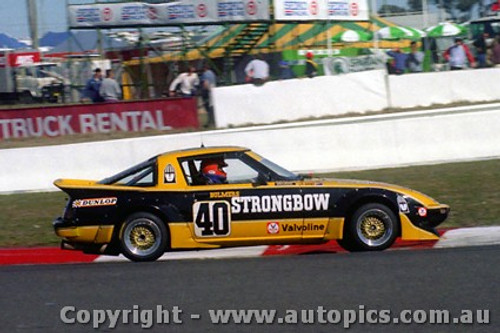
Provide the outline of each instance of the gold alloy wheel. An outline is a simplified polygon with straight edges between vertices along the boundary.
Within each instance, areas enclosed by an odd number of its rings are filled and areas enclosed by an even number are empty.
[[[373,240],[378,239],[383,236],[386,230],[384,223],[382,220],[376,217],[372,216],[366,216],[361,222],[361,231],[366,238],[369,239]]]
[[[357,236],[362,243],[372,248],[384,246],[393,236],[395,231],[394,222],[390,215],[383,209],[376,207],[363,211],[357,218],[355,223]]]
[[[128,222],[124,227],[122,234],[123,244],[128,252],[139,258],[153,255],[161,247],[163,240],[163,234],[156,222],[146,217],[139,217]]]
[[[140,250],[146,250],[153,246],[155,242],[155,236],[151,229],[144,226],[137,226],[130,232],[130,240],[132,245]]]

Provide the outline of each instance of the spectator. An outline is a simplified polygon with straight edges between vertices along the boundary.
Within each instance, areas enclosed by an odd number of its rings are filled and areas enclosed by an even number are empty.
[[[415,73],[422,72],[423,70],[423,66],[424,56],[423,52],[419,51],[418,50],[416,41],[412,41],[410,45],[411,49],[410,53],[409,53],[406,61],[407,63],[407,68],[408,68],[410,72]]]
[[[177,86],[179,86],[179,92],[180,96],[185,97],[190,97],[196,95],[196,90],[199,85],[199,78],[194,66],[190,65],[187,72],[180,73],[175,79],[171,82],[169,90],[169,95],[173,97],[177,95]]]
[[[305,73],[307,77],[312,78],[316,76],[318,71],[318,65],[314,60],[314,53],[310,51],[309,50],[306,54],[306,69]]]
[[[476,56],[478,64],[478,68],[483,68],[487,67],[487,39],[489,36],[489,34],[485,32],[473,42],[473,44],[476,49]]]
[[[263,58],[261,54],[257,54],[254,59],[249,62],[245,68],[246,80],[247,82],[251,82],[257,85],[262,85],[268,80],[269,76],[269,66],[267,62]]]
[[[280,79],[284,80],[289,79],[295,78],[295,74],[291,68],[289,64],[286,60],[282,60],[279,62],[280,74]]]
[[[93,103],[97,103],[105,101],[104,100],[101,96],[99,91],[102,83],[102,72],[100,68],[96,68],[92,77],[87,82],[84,91],[84,97],[89,98]]]
[[[216,85],[216,76],[214,72],[210,68],[209,64],[205,63],[201,77],[201,96],[203,101],[204,107],[208,115],[208,119],[207,123],[204,127],[214,126],[215,124],[214,118],[213,101],[212,90]]]
[[[443,55],[445,60],[449,62],[450,68],[452,70],[460,70],[465,68],[467,60],[471,66],[469,67],[474,67],[475,63],[474,62],[474,58],[471,53],[468,47],[463,42],[461,38],[455,38],[455,44],[446,50]]]
[[[496,67],[500,66],[500,35],[497,35],[494,40],[493,43],[491,50],[492,52],[491,56],[491,60],[494,66]]]
[[[112,69],[108,69],[106,72],[106,78],[102,82],[99,92],[105,102],[117,102],[121,97],[121,89],[118,83],[114,78],[114,73]]]
[[[387,51],[387,54],[394,59],[393,64],[393,74],[395,74],[400,75],[405,73],[406,67],[408,56],[408,55],[402,52],[399,48],[396,48],[390,51]]]

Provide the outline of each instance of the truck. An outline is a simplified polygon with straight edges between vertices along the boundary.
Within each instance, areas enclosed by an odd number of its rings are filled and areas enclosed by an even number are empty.
[[[19,102],[23,104],[27,104],[35,102],[44,102],[57,103],[63,99],[65,80],[63,76],[58,73],[60,66],[56,63],[42,61],[41,53],[37,51],[25,51],[19,52],[4,49],[0,51],[0,103],[14,103]]]

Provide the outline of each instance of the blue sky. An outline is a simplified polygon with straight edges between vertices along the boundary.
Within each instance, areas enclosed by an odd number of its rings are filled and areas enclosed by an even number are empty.
[[[29,33],[26,4],[26,0],[0,0],[0,32],[8,34],[15,37],[28,37]],[[66,31],[66,0],[36,0],[38,9],[38,16],[40,35],[41,36],[48,31]],[[82,3],[95,2],[92,0],[80,0],[76,1],[70,1],[70,3]]]
[[[26,4],[26,0],[0,0],[0,33],[6,33],[17,38],[29,37],[29,33]],[[48,31],[66,31],[66,0],[36,0],[38,9],[40,37]],[[406,0],[377,0],[379,6],[384,3],[401,5],[402,2],[406,4]],[[77,4],[88,3],[93,3],[95,0],[70,0],[69,3]],[[371,0],[367,1],[371,4]]]

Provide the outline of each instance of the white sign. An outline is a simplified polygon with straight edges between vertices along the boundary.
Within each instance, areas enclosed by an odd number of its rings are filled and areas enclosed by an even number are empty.
[[[80,5],[69,5],[69,17],[70,27],[75,28],[141,26],[158,26],[188,24],[211,23],[238,21],[253,21],[270,20],[269,5],[269,0],[183,0],[175,2],[160,4],[148,4],[139,2]]]
[[[307,21],[316,20],[369,21],[369,9],[367,0],[274,0],[274,13],[276,20],[285,21]]]

